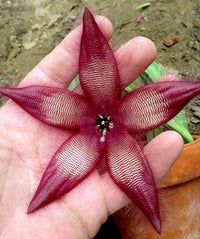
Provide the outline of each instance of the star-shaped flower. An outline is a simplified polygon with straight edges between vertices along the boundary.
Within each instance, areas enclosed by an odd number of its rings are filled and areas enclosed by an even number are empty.
[[[96,168],[103,158],[108,171],[113,180],[140,208],[149,219],[157,231],[161,232],[161,226],[158,200],[153,175],[146,159],[137,141],[137,135],[147,132],[165,123],[177,114],[189,100],[200,92],[200,83],[196,82],[168,81],[148,85],[135,90],[124,97],[121,97],[120,83],[117,65],[112,51],[106,39],[98,27],[90,11],[86,7],[83,18],[83,30],[81,42],[79,62],[79,76],[84,95],[57,88],[34,86],[13,89],[9,88],[0,88],[0,92],[13,100],[27,112],[41,121],[51,126],[71,130],[72,136],[65,141],[55,153],[44,173],[40,183],[28,209],[28,214],[52,202],[71,190],[82,181]]]

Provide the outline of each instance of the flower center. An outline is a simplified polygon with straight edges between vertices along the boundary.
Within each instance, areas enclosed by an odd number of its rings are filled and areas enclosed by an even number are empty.
[[[100,142],[104,142],[105,140],[106,132],[113,128],[113,123],[111,118],[109,114],[107,115],[105,115],[104,113],[101,115],[98,114],[96,120],[96,125],[98,128],[99,133],[102,134],[101,139],[100,137]]]

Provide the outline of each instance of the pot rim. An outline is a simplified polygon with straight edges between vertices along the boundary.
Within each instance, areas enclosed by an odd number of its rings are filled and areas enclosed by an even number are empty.
[[[185,144],[182,152],[176,161],[166,175],[157,185],[158,188],[164,188],[172,186],[174,186],[188,182],[195,179],[196,178],[200,177],[200,136],[196,135],[191,136],[193,137],[194,141],[190,143]]]

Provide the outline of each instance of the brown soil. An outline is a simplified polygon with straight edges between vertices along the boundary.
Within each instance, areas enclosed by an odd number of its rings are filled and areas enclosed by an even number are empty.
[[[38,0],[30,1],[19,0],[11,1],[0,0],[0,86],[16,86],[21,79],[46,55],[62,40],[69,31],[77,25],[76,20],[80,18],[84,6],[88,6],[97,13],[107,16],[112,22],[114,27],[115,33],[111,44],[115,48],[121,45],[134,36],[142,35],[151,39],[157,47],[158,53],[156,60],[168,69],[174,69],[180,74],[188,78],[196,79],[200,77],[200,4],[199,0],[154,0],[148,1],[151,3],[150,7],[140,10],[136,10],[136,7],[142,3],[141,0],[109,0],[111,1],[103,0],[99,1],[95,0],[67,0],[63,1],[57,0]],[[198,97],[187,106],[187,118],[189,123],[190,129],[193,134],[200,134],[200,129],[199,102]],[[170,47],[165,46],[163,43],[171,39],[178,42]],[[138,24],[135,20],[143,13],[145,18]]]

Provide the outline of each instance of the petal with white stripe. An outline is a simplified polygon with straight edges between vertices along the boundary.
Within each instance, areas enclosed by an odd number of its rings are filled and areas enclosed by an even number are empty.
[[[157,231],[160,232],[161,226],[158,201],[155,186],[154,179],[149,166],[138,144],[133,137],[127,133],[122,135],[118,135],[110,144],[107,149],[107,159],[108,169],[111,176],[115,183],[130,197],[149,219]]]
[[[14,101],[26,111],[33,116],[43,122],[51,126],[69,129],[79,128],[80,123],[83,116],[87,115],[88,109],[88,103],[86,102],[84,97],[72,92],[62,89],[49,87],[33,86],[28,87],[20,88],[0,88],[0,92],[10,98]]]
[[[71,190],[88,176],[89,173],[93,170],[100,158],[99,146],[99,142],[93,137],[86,136],[82,134],[78,134],[71,137],[60,147],[50,162],[48,166],[43,175],[37,190],[30,204],[28,209],[28,213],[32,212],[52,202]]]

